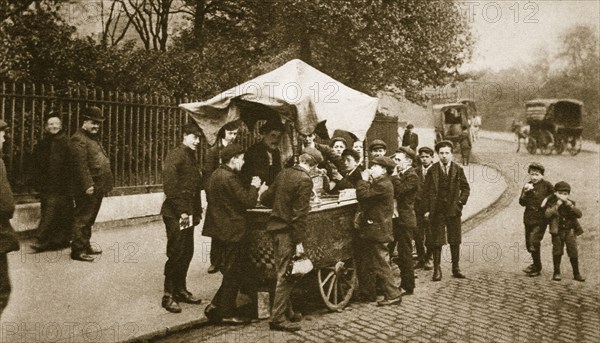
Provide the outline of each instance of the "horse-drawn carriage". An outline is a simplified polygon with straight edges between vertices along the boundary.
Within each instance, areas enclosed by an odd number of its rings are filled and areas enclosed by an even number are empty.
[[[537,99],[526,102],[526,113],[527,123],[530,127],[529,135],[527,145],[528,153],[535,154],[539,150],[542,154],[550,155],[554,149],[559,155],[566,149],[572,155],[576,155],[581,151],[583,126],[581,127],[583,103],[577,100],[567,99]]]
[[[461,136],[464,126],[470,127],[470,110],[469,105],[461,103],[447,103],[445,104],[433,105],[434,124],[435,130],[435,144],[443,140],[448,140],[453,142],[456,148],[460,145]]]

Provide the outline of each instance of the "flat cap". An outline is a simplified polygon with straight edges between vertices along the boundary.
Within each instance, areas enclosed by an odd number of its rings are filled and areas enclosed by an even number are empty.
[[[311,147],[304,147],[302,153],[303,154],[307,154],[311,156],[316,162],[316,165],[324,161],[323,156],[320,151],[315,148]]]
[[[200,129],[197,124],[196,124],[193,122],[189,122],[183,125],[183,134],[186,135],[193,134],[199,136],[203,135],[202,134]]]
[[[386,156],[378,156],[380,157],[375,157],[372,161],[371,159],[371,164],[376,164],[381,166],[387,169],[395,168],[396,167],[396,163],[390,158]]]
[[[558,192],[559,191],[571,192],[571,188],[569,184],[568,183],[564,181],[559,181],[561,182],[556,183],[554,187],[554,191]]]
[[[414,125],[412,124],[408,124],[406,127],[406,129],[410,129],[409,130],[414,128]]]
[[[221,160],[224,164],[225,163],[229,162],[232,158],[241,154],[245,152],[244,151],[243,147],[237,144],[229,144],[221,150],[220,157],[221,155]]]
[[[405,146],[406,147],[402,147],[398,148],[396,152],[401,153],[399,152],[403,153],[414,161],[417,159],[417,156],[415,152],[409,147]]]
[[[438,142],[435,146],[435,151],[438,152],[443,147],[450,147],[452,151],[454,149],[454,145],[451,141],[445,140],[442,141]]]
[[[423,153],[429,154],[429,155],[433,156],[434,154],[434,150],[428,147],[420,147],[418,151],[419,155]]]
[[[334,137],[331,141],[331,145],[332,147],[335,143],[335,142],[339,141],[343,143],[344,143],[345,148],[346,147],[348,146],[346,139],[345,139],[342,137]]]
[[[8,125],[4,120],[0,119],[0,131],[2,131],[8,128]]]
[[[537,162],[533,162],[529,165],[528,170],[528,171],[532,170],[536,170],[540,172],[543,176],[545,172],[545,167],[541,164]]]
[[[382,148],[387,150],[387,145],[384,141],[379,139],[374,139],[369,146],[369,150],[371,151],[377,149]]]

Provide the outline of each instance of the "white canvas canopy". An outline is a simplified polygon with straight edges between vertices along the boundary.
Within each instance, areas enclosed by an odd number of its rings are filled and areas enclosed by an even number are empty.
[[[240,119],[252,127],[257,120],[271,118],[276,112],[281,120],[294,122],[297,132],[307,135],[315,131],[318,123],[324,122],[330,137],[336,129],[348,131],[357,136],[358,139],[363,140],[375,116],[378,104],[378,99],[350,88],[302,61],[295,59],[274,70],[230,89],[206,101],[178,105],[188,112],[201,128],[209,144],[214,144],[218,132],[225,124]]]

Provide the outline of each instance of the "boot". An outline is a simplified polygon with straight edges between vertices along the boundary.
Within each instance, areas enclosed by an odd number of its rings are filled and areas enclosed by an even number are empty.
[[[553,255],[553,262],[554,270],[552,280],[557,281],[561,281],[561,276],[560,267],[561,259],[562,255]]]
[[[432,281],[441,281],[442,277],[441,266],[441,247],[434,247],[433,250],[433,265],[434,263]]]
[[[533,277],[540,276],[542,268],[541,259],[540,247],[536,246],[532,252],[533,266],[534,266],[532,270],[528,274],[528,276]]]
[[[452,262],[452,275],[453,277],[463,279],[467,277],[462,273],[461,272],[459,267],[460,253],[460,245],[450,245],[451,254]]]
[[[573,271],[574,279],[577,281],[584,282],[585,280],[585,278],[580,274],[579,267],[578,258],[572,258],[570,259]]]

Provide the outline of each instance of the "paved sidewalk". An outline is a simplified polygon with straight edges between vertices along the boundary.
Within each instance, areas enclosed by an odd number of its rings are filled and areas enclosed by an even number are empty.
[[[160,304],[163,286],[163,268],[165,260],[166,235],[161,221],[146,224],[99,231],[93,234],[92,241],[104,250],[104,254],[94,263],[71,261],[68,250],[35,254],[28,248],[28,242],[22,242],[22,251],[9,254],[9,261],[13,292],[0,324],[0,342],[114,342],[135,339],[143,339],[162,335],[169,331],[176,331],[204,321],[203,309],[220,285],[221,275],[207,275],[210,241],[201,235],[201,230],[197,228],[195,234],[195,252],[188,278],[188,289],[205,300],[201,305],[182,304],[183,312],[179,314],[171,314],[162,309]],[[463,220],[467,219],[497,200],[506,188],[506,183],[495,169],[487,166],[473,165],[466,168],[466,173],[472,186],[472,195],[464,210]]]

